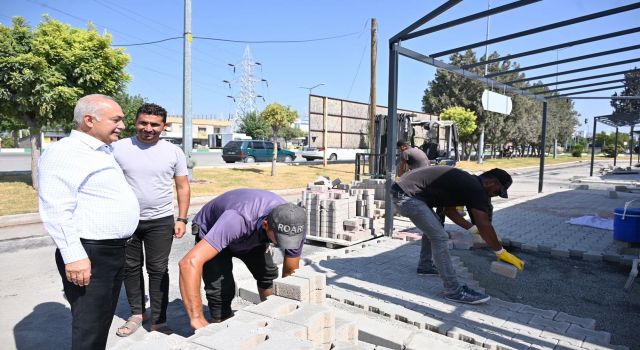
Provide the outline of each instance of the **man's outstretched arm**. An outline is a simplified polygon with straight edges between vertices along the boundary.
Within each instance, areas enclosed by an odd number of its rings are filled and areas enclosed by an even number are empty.
[[[179,286],[185,309],[190,319],[191,327],[195,330],[205,326],[209,323],[204,316],[202,308],[201,292],[200,290],[203,266],[206,262],[214,258],[219,252],[206,241],[202,240],[197,244],[183,257],[179,263]]]

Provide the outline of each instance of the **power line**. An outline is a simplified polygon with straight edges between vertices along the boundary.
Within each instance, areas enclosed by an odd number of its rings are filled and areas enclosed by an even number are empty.
[[[183,39],[182,35],[179,37],[174,37],[148,42],[139,43],[131,44],[113,44],[110,46],[117,47],[127,47],[138,46],[149,45],[178,39]]]
[[[256,44],[289,43],[298,43],[313,42],[330,40],[342,38],[362,33],[361,32],[354,32],[338,35],[326,37],[308,39],[294,40],[240,40],[220,38],[211,37],[193,36],[193,39],[197,39],[215,41],[230,42],[235,43]],[[178,39],[182,39],[182,37],[174,37],[153,41],[129,44],[114,44],[111,46],[119,47],[138,46],[145,45],[149,45],[165,41],[173,40]]]

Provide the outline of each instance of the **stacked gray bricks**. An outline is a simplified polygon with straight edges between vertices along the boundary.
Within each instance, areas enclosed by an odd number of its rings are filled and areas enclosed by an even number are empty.
[[[358,336],[357,327],[355,323],[343,318],[337,318],[333,309],[327,306],[308,304],[295,300],[272,295],[265,301],[259,304],[250,306],[236,312],[235,316],[218,324],[211,324],[198,331],[188,340],[205,348],[222,350],[231,349],[279,349],[285,349],[289,350],[298,349],[337,349],[336,344],[341,344],[344,349],[348,346],[358,349]]]
[[[376,194],[379,188],[371,188],[355,189],[341,183],[340,188],[330,189],[324,185],[309,184],[307,188],[302,194],[302,203],[307,209],[307,238],[312,239],[316,237],[353,242],[364,240],[380,233],[374,226],[374,219],[384,217],[383,200],[376,200]],[[375,182],[374,186],[381,186]]]

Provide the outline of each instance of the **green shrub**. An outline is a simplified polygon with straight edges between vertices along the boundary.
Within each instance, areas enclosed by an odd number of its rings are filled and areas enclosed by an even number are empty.
[[[580,144],[576,144],[573,148],[573,149],[572,153],[571,153],[573,157],[581,157],[584,147]]]
[[[614,144],[606,144],[602,149],[602,154],[603,152],[606,157],[614,157],[615,147],[614,149]],[[617,154],[619,155],[624,154],[624,147],[621,145],[617,145]]]

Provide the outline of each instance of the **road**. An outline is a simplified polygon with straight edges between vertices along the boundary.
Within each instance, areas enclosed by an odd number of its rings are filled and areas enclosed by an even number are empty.
[[[21,172],[30,171],[31,158],[31,154],[27,153],[0,153],[0,172]],[[201,166],[216,166],[228,164],[222,160],[220,152],[214,152],[200,153],[196,152],[192,154],[196,162],[196,167]],[[303,158],[298,155],[295,161],[298,162],[306,162]],[[235,163],[236,165],[241,163]]]

